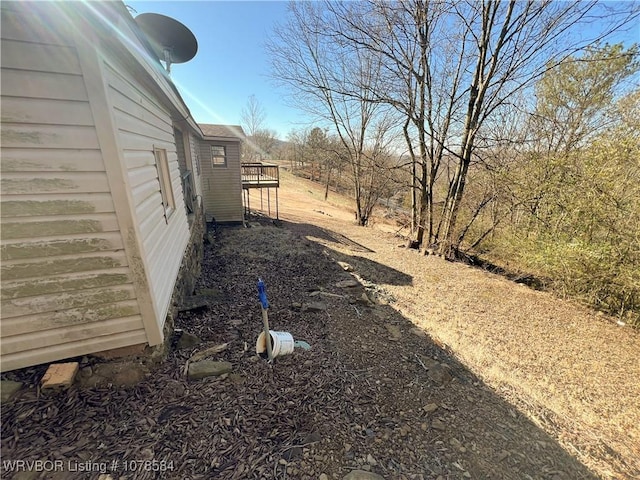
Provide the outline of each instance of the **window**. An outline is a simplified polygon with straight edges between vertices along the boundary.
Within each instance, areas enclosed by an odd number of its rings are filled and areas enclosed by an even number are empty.
[[[212,167],[227,167],[226,151],[226,147],[222,146],[211,146],[212,162]]]
[[[166,218],[167,220],[175,209],[175,202],[172,185],[167,155],[167,153],[165,149],[154,148],[154,153],[158,175],[161,196]]]

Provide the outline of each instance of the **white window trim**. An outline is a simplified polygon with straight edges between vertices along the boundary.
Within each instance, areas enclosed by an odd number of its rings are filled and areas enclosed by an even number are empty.
[[[163,206],[166,223],[168,223],[170,217],[176,209],[176,205],[175,198],[171,181],[171,177],[167,153],[167,149],[156,147],[153,149],[160,188],[161,200]]]

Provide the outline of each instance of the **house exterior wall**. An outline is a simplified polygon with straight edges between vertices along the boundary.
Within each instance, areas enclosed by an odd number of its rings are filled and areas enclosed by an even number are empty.
[[[158,327],[163,327],[177,275],[189,237],[189,228],[183,198],[180,170],[171,115],[144,86],[140,85],[115,58],[104,58],[104,68],[109,98],[113,106],[113,117],[117,131],[119,144],[123,154],[133,198],[133,206],[139,227],[154,305],[157,315]],[[166,149],[173,193],[176,209],[166,216],[159,187],[158,172],[154,155],[154,148]]]
[[[199,129],[160,66],[149,62],[121,3],[82,4],[6,2],[2,2],[2,160],[1,231],[0,246],[2,281],[0,332],[2,371],[142,343],[157,344],[163,341],[163,328],[181,265],[186,257],[197,258],[186,250],[191,234],[184,203],[174,127],[180,125],[184,144],[183,167],[193,170],[194,154],[200,154]],[[164,207],[154,149],[166,150],[169,181],[176,207],[167,211]],[[78,10],[116,23],[119,39],[93,21],[86,22]]]
[[[56,5],[45,3],[28,5],[2,1],[1,49],[2,71],[1,220],[2,224],[0,246],[2,282],[1,296],[0,347],[2,371],[83,354],[147,342],[130,262],[126,253],[127,240],[122,234],[99,136],[73,29],[58,14]],[[150,241],[150,258],[155,259],[167,254],[166,242],[153,249]],[[157,296],[167,289],[159,283],[153,287]],[[153,235],[154,229],[147,226],[147,235]],[[162,275],[155,266],[154,275]]]
[[[218,222],[241,222],[243,218],[240,154],[241,143],[237,141],[227,141],[206,139],[200,142],[200,160],[202,171],[202,181],[203,202],[206,216],[208,221],[213,217]],[[227,166],[212,166],[211,146],[226,146]]]

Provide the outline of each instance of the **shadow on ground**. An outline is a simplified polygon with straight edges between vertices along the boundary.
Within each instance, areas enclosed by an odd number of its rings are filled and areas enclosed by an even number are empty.
[[[298,223],[282,221],[281,226],[299,234],[309,241],[317,243],[326,247],[332,260],[339,262],[358,264],[359,274],[366,278],[375,273],[377,283],[393,285],[412,285],[412,277],[403,272],[374,261],[362,256],[345,254],[336,249],[338,247],[354,252],[376,253],[374,251],[343,235],[322,227],[306,223]]]
[[[371,249],[358,243],[343,235],[337,232],[306,223],[296,223],[284,220],[280,220],[281,226],[298,232],[305,232],[304,234],[309,240],[319,239],[329,243],[337,244],[356,252],[364,252],[375,253]]]

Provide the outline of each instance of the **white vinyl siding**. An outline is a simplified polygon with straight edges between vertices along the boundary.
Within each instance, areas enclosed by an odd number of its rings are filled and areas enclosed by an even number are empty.
[[[201,142],[200,155],[202,170],[202,185],[205,212],[209,220],[212,216],[218,222],[240,222],[243,218],[242,195],[240,164],[240,142],[229,142],[206,140]],[[226,158],[226,167],[212,166],[212,146],[225,148]]]
[[[53,4],[37,3],[26,6],[11,2],[2,2],[1,50],[2,69],[1,224],[0,254],[2,286],[0,300],[3,315],[0,321],[2,371],[145,342],[145,335],[111,195],[78,55],[72,37],[62,33],[65,29],[43,29],[41,22],[53,25],[58,21]]]
[[[143,251],[149,271],[148,275],[159,328],[163,327],[178,273],[189,238],[189,230],[183,198],[181,179],[171,115],[144,86],[137,82],[115,58],[105,59],[105,71],[109,97],[114,109],[114,119],[132,191],[135,214],[142,238]],[[175,201],[174,213],[165,217],[160,180],[153,149],[161,149],[166,151],[169,179]]]

